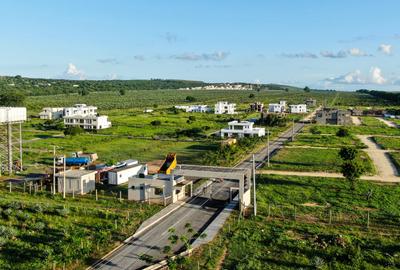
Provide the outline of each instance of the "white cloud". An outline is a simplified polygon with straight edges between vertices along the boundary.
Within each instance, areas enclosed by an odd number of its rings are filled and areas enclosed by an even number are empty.
[[[387,83],[388,81],[383,75],[381,69],[377,67],[371,67],[369,74],[365,75],[364,76],[360,70],[356,70],[340,76],[336,77],[332,77],[325,80],[327,82],[335,84],[356,84],[360,85],[369,84],[375,84],[382,85]]]
[[[393,50],[393,46],[389,44],[381,44],[378,49],[381,52],[387,55],[391,55]]]
[[[84,72],[83,71],[78,69],[74,64],[70,63],[69,62],[68,66],[64,72],[62,78],[66,79],[75,80],[85,80],[86,77]]]
[[[327,51],[323,51],[320,53],[322,57],[333,58],[343,58],[347,57],[347,52],[343,50],[339,50],[341,51],[334,53],[336,52]]]
[[[281,54],[282,57],[291,58],[308,58],[315,59],[319,57],[316,54],[308,52],[304,52],[302,53],[285,53]]]
[[[352,48],[348,50],[348,53],[352,56],[361,57],[372,56],[371,54],[367,54],[367,53],[358,48]]]
[[[200,60],[207,61],[220,61],[224,60],[228,57],[229,53],[228,52],[220,51],[216,51],[218,52],[210,53],[204,53],[200,54],[194,53],[187,53],[176,55],[172,55],[171,57],[172,59],[188,61],[202,61]]]
[[[377,67],[371,67],[370,72],[370,76],[369,78],[371,83],[378,84],[385,84],[387,80],[383,77],[381,69]]]

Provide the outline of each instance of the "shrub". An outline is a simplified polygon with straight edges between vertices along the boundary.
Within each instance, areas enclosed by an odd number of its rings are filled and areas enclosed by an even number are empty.
[[[161,125],[161,121],[157,120],[153,120],[152,122],[151,120],[151,125],[156,126],[160,126]]]
[[[250,94],[249,97],[250,98],[254,98],[256,96],[254,94]]]
[[[193,102],[197,100],[195,97],[191,96],[187,96],[186,99],[186,101],[191,102]]]
[[[313,134],[318,135],[316,134],[321,134],[322,132],[317,128],[319,127],[314,126],[310,128],[310,132]]]
[[[192,121],[196,121],[196,117],[194,116],[189,116],[189,120]]]
[[[64,135],[68,135],[75,136],[83,133],[84,131],[81,127],[75,126],[73,127],[69,127],[64,130]]]
[[[350,135],[350,131],[347,129],[342,127],[340,128],[339,128],[338,132],[337,130],[336,136],[341,137],[346,137]]]

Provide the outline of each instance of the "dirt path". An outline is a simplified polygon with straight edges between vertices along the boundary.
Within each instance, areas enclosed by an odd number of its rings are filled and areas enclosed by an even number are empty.
[[[353,124],[353,125],[360,126],[362,123],[360,119],[358,118],[360,117],[355,116],[351,116],[351,117]]]
[[[375,166],[378,171],[378,176],[384,179],[388,179],[397,178],[398,173],[396,168],[390,159],[388,155],[388,151],[382,149],[373,141],[371,136],[367,135],[356,135],[368,148],[363,150],[368,154],[374,163]]]
[[[379,117],[377,117],[375,118],[382,122],[386,124],[387,126],[392,127],[393,127],[397,128],[398,127],[397,124],[394,123],[394,122],[386,120],[386,119]]]
[[[314,177],[335,178],[344,178],[341,173],[337,173],[315,172],[307,172],[291,171],[269,170],[257,170],[257,174],[273,174],[278,175],[297,176]],[[385,178],[378,175],[374,176],[361,176],[361,180],[375,181],[393,183],[400,183],[400,177]]]

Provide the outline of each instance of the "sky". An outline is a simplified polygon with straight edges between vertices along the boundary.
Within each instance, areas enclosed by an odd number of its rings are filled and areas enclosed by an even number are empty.
[[[20,75],[30,77],[74,79],[181,79],[219,82],[279,83],[325,89],[352,90],[363,88],[383,90],[400,90],[400,0],[372,0],[282,0],[278,1],[256,0],[239,1],[233,0],[130,0],[34,0],[1,0],[0,5],[0,75]]]

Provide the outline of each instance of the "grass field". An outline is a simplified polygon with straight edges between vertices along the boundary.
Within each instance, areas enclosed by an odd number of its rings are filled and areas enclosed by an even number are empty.
[[[391,127],[383,126],[348,126],[346,127],[352,134],[369,135],[379,135],[396,136],[400,136],[400,129]],[[336,133],[340,127],[341,126],[329,125],[309,125],[304,128],[303,132],[306,133],[310,133],[310,129],[313,127],[322,134],[336,134]]]
[[[94,195],[78,196],[74,199],[69,197],[65,200],[59,195],[54,196],[46,192],[39,192],[34,195],[22,192],[21,188],[9,194],[4,182],[0,184],[0,213],[2,217],[0,221],[0,269],[53,269],[53,266],[61,270],[65,264],[66,269],[85,269],[86,265],[113,248],[119,242],[125,239],[133,233],[144,220],[160,210],[160,206],[150,206],[124,200],[121,202],[114,197],[99,195],[99,201],[95,200]]]
[[[365,146],[359,139],[352,135],[351,136],[341,137],[334,135],[312,134],[308,134],[300,133],[293,142],[289,142],[288,145],[293,146],[311,146],[320,147],[339,148],[345,146],[354,146],[358,148],[362,148]]]
[[[239,220],[236,215],[231,218],[215,240],[198,251],[188,259],[183,269],[192,269],[200,265],[200,269],[216,269],[218,265],[223,269],[375,269],[398,269],[400,265],[400,253],[399,249],[400,231],[398,224],[400,213],[397,203],[400,198],[400,190],[398,185],[383,185],[364,181],[358,183],[357,191],[350,191],[349,184],[341,179],[326,179],[303,177],[272,176],[260,176],[257,183],[258,217]]]
[[[339,149],[323,149],[301,148],[284,148],[272,157],[270,169],[277,170],[300,171],[310,171],[333,172],[340,172],[340,167],[341,161],[338,154]],[[372,162],[366,153],[361,151],[361,157],[367,174],[374,174],[375,170]]]
[[[387,126],[386,124],[379,120],[375,117],[371,117],[363,116],[365,117],[360,117],[361,122],[363,126],[374,127],[379,127],[386,128]]]
[[[372,139],[384,149],[393,150],[400,150],[400,137],[388,137],[376,136]]]

